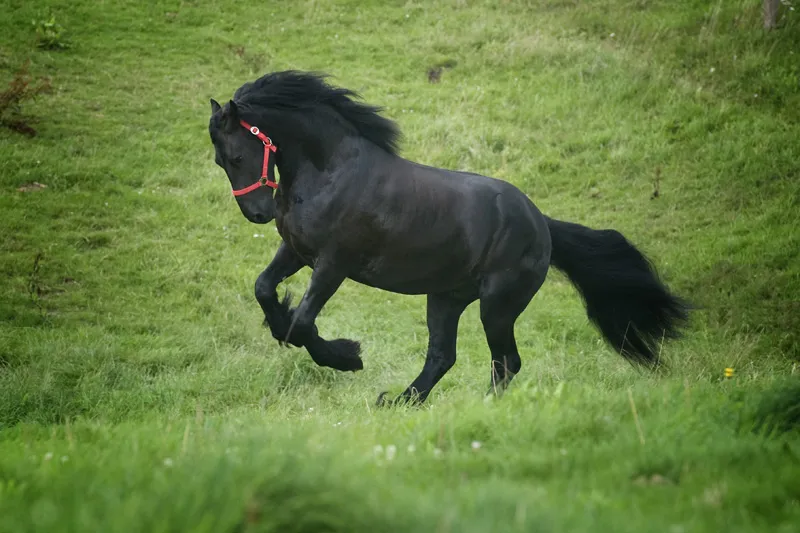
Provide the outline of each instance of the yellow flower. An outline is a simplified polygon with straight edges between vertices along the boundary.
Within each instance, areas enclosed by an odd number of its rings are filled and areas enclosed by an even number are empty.
[[[729,367],[724,369],[724,374],[726,378],[730,378],[733,377],[734,373],[734,369]]]

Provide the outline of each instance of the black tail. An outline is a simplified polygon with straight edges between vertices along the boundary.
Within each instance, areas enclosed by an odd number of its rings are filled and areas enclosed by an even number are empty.
[[[616,230],[595,230],[576,224],[547,218],[552,241],[551,264],[566,274],[579,291],[586,305],[588,317],[600,330],[608,342],[619,352],[630,361],[651,366],[658,364],[658,346],[663,338],[677,338],[680,334],[680,327],[687,322],[689,306],[685,301],[671,294],[659,279],[650,261]]]

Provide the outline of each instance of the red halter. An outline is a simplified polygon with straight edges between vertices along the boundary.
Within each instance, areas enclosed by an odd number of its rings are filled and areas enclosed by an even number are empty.
[[[240,124],[261,140],[264,146],[264,153],[262,170],[262,174],[258,181],[251,185],[242,189],[232,190],[233,196],[240,196],[248,193],[262,186],[266,186],[276,190],[278,186],[276,182],[269,180],[268,175],[269,160],[270,152],[276,152],[277,148],[272,142],[270,138],[261,133],[258,127],[251,126],[243,120],[240,120]]]

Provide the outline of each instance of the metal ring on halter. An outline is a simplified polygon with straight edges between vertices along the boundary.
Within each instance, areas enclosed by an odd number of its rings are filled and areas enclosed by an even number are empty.
[[[267,136],[265,141],[262,141],[265,146],[272,146],[273,144],[271,140],[272,139],[268,137]]]
[[[250,128],[250,132],[254,135],[258,135],[260,132],[259,128],[255,126],[253,126]]]
[[[269,181],[267,177],[264,176],[264,177],[259,178],[259,182],[263,187],[263,185],[267,185],[268,181]]]

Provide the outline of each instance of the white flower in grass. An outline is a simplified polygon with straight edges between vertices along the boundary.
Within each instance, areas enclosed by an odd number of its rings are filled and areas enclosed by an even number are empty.
[[[174,464],[172,459],[170,458],[165,458],[163,461],[164,466],[168,468],[171,468],[173,465]]]
[[[472,441],[471,446],[472,449],[474,450],[478,450],[481,448],[482,444],[480,441]]]
[[[409,444],[407,448],[407,451],[410,453],[414,453],[416,448],[414,444]]]
[[[433,452],[434,456],[438,458],[441,457],[442,453],[443,453],[441,449],[437,448],[434,448]]]
[[[60,459],[63,464],[69,460],[68,456],[65,455],[60,458]]]
[[[50,461],[53,457],[53,453],[52,452],[48,452],[44,455],[43,459],[46,461]]]
[[[377,456],[381,455],[383,453],[383,449],[382,445],[378,444],[374,446],[373,451],[374,455]]]
[[[388,461],[392,461],[395,456],[396,452],[396,446],[392,444],[391,444],[387,446],[386,451],[386,458]]]

